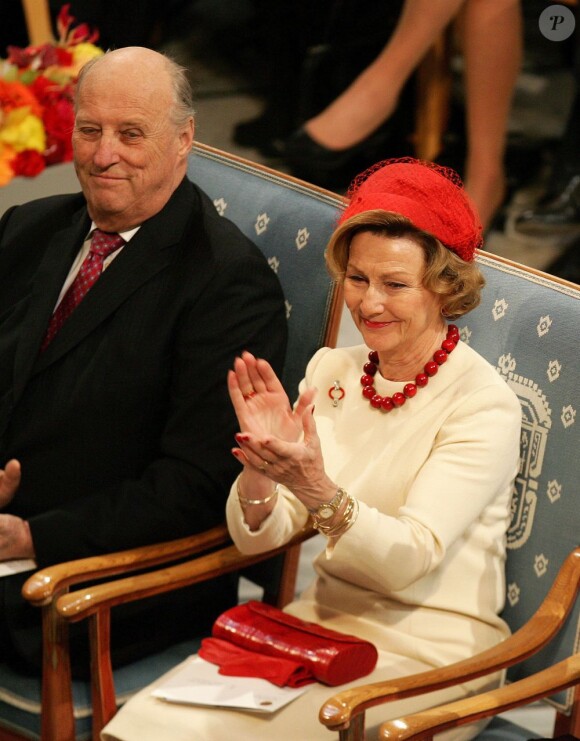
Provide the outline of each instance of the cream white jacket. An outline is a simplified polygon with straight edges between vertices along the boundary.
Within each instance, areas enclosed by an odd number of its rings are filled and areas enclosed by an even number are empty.
[[[498,617],[504,598],[505,533],[509,522],[511,490],[519,459],[520,404],[496,370],[462,341],[434,378],[402,407],[386,413],[373,409],[361,393],[360,377],[369,350],[364,346],[319,351],[310,362],[302,388],[316,386],[315,417],[328,475],[360,501],[360,513],[353,527],[339,539],[330,558],[323,553],[316,559],[317,582],[289,610],[307,619],[319,619],[323,608],[348,613],[353,619],[348,621],[356,632],[391,648],[394,630],[403,652],[434,663],[450,661],[505,637],[507,628]],[[290,492],[284,491],[271,515],[257,532],[250,532],[244,522],[234,486],[227,505],[228,524],[236,545],[244,552],[257,552],[282,544],[306,521],[306,509]],[[375,377],[376,392],[386,396],[402,389],[403,385]],[[336,379],[346,393],[335,408],[328,392]],[[358,615],[364,625],[355,626]]]

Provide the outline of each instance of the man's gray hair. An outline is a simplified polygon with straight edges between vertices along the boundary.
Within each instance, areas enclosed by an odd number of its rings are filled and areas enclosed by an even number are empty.
[[[195,118],[195,112],[193,104],[193,93],[191,85],[188,78],[188,70],[169,57],[166,56],[170,76],[172,80],[175,105],[171,112],[171,116],[175,125],[179,128],[185,125],[190,118]]]

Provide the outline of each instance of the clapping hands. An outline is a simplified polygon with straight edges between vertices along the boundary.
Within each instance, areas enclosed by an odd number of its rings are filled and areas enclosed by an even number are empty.
[[[236,359],[233,370],[228,374],[228,389],[242,431],[235,437],[240,447],[231,451],[245,467],[245,471],[263,475],[274,481],[285,485],[308,507],[314,506],[329,491],[333,492],[333,485],[327,477],[313,414],[316,389],[312,388],[302,393],[293,410],[280,381],[267,361],[257,358],[245,351],[241,357]]]
[[[288,442],[294,442],[299,439],[302,433],[302,416],[315,397],[315,390],[311,389],[301,396],[294,411],[282,385],[269,363],[262,359],[258,359],[248,352],[244,352],[240,358],[236,358],[233,371],[228,373],[228,389],[240,426],[242,433],[250,433],[258,439],[275,437]]]

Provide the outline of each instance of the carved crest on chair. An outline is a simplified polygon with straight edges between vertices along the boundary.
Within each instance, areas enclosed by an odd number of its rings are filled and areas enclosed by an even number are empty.
[[[497,369],[517,395],[522,409],[522,425],[520,447],[520,467],[514,485],[512,504],[511,520],[507,535],[507,547],[513,549],[519,548],[527,541],[532,530],[538,495],[538,480],[542,472],[544,458],[549,432],[552,426],[552,414],[545,395],[535,382],[515,373],[516,360],[508,353],[499,358]]]

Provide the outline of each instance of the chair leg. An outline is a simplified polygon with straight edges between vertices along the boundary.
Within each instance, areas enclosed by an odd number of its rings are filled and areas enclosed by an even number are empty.
[[[348,729],[342,730],[339,731],[339,741],[364,741],[365,737],[365,713],[363,712],[356,715],[352,720]]]
[[[580,738],[580,684],[573,688],[574,695],[573,708],[570,717],[559,712],[556,715],[554,726],[554,738],[568,734],[576,738]]]
[[[116,700],[110,650],[110,610],[99,612],[89,618],[89,630],[91,653],[91,683],[93,718],[93,739],[100,739],[100,732],[117,711]]]
[[[54,602],[42,608],[43,652],[41,741],[75,741],[75,728],[73,712],[72,685],[70,658],[68,650],[68,625],[57,615]]]
[[[294,599],[295,595],[295,588],[297,577],[301,548],[299,544],[288,549],[284,556],[284,562],[282,574],[280,580],[280,587],[276,604],[281,609]]]

